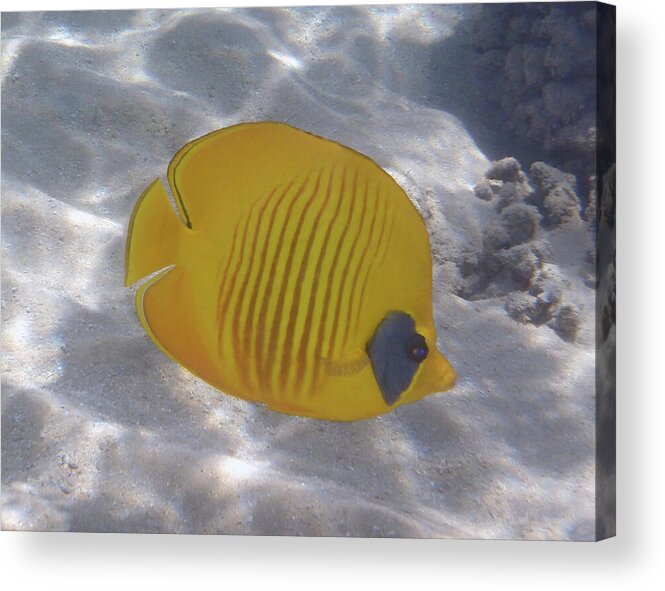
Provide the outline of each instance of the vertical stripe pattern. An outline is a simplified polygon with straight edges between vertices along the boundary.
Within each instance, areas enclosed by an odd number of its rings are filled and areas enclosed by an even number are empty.
[[[233,364],[247,389],[262,400],[277,400],[297,408],[316,393],[317,386],[325,375],[325,360],[336,361],[348,354],[354,332],[357,328],[370,275],[387,250],[394,215],[393,208],[372,176],[357,169],[333,165],[324,167],[277,187],[256,199],[235,227],[228,258],[220,265],[217,307],[219,354],[225,365]]]

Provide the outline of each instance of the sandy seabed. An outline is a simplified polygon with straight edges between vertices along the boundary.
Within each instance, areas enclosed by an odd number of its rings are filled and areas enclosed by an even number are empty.
[[[454,62],[438,69],[429,68],[431,52],[455,54],[455,30],[465,15],[462,7],[394,7],[2,14],[2,525],[3,529],[143,532],[550,539],[594,539],[594,292],[583,276],[592,268],[585,257],[593,243],[588,226],[581,221],[538,231],[569,300],[580,313],[576,339],[563,339],[549,325],[517,321],[506,312],[505,293],[465,298],[459,284],[462,253],[482,252],[486,230],[497,218],[495,203],[476,198],[473,191],[491,164],[464,126],[439,100],[456,83]],[[123,288],[124,236],[134,203],[147,184],[166,173],[167,162],[184,143],[217,128],[257,120],[278,120],[341,142],[373,158],[401,184],[422,213],[431,232],[434,260],[434,305],[439,344],[460,375],[456,388],[367,421],[335,423],[288,416],[221,394],[166,358],[147,337],[134,314],[134,289]],[[438,102],[430,99],[436,82]]]

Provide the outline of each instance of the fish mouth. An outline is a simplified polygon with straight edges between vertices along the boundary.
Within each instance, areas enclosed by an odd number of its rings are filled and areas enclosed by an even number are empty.
[[[424,373],[422,377],[422,387],[425,394],[448,391],[453,388],[457,380],[457,373],[447,359],[441,353],[437,351],[435,356],[428,367],[423,367]]]
[[[452,389],[455,385],[457,381],[457,374],[453,367],[448,362],[448,367],[445,369],[442,382],[443,386],[442,391],[446,391]]]

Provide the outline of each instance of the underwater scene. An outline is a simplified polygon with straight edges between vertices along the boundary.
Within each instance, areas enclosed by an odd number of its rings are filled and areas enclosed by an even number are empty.
[[[371,6],[2,13],[2,530],[548,540],[594,540],[613,530],[613,524],[599,527],[597,483],[598,461],[613,475],[612,459],[596,450],[597,385],[613,389],[613,372],[596,349],[614,350],[614,265],[597,276],[597,257],[613,258],[613,233],[597,248],[598,225],[614,230],[614,166],[597,158],[597,6],[592,2],[565,3]],[[607,297],[597,304],[597,285]]]

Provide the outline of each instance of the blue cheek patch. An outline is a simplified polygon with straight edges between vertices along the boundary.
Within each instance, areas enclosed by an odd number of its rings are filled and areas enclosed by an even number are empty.
[[[403,312],[390,312],[379,325],[374,335],[367,345],[367,352],[371,362],[375,377],[386,403],[390,406],[394,404],[409,386],[420,364],[427,355],[427,348],[423,337],[416,332],[415,323],[412,317]],[[414,343],[425,348],[416,354],[409,354]]]

